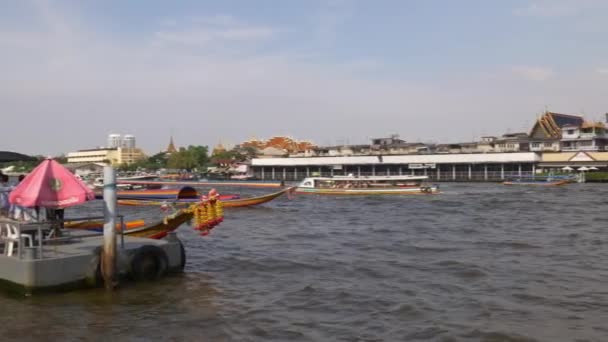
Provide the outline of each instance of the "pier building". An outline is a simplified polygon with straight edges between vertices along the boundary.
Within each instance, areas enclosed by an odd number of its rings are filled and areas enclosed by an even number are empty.
[[[252,170],[254,178],[276,180],[300,180],[307,176],[358,175],[427,175],[430,179],[440,181],[498,181],[513,177],[530,176],[539,172],[554,171],[561,168],[592,167],[600,169],[608,168],[608,151],[608,137],[608,129],[605,123],[586,121],[582,116],[545,111],[535,122],[529,134],[524,132],[504,134],[500,137],[486,136],[479,141],[459,143],[437,144],[413,143],[400,139],[398,135],[392,135],[386,138],[374,138],[366,145],[311,146],[304,150],[290,152],[289,156],[261,157],[252,160]]]
[[[493,153],[405,155],[383,155],[324,157],[261,158],[252,159],[253,177],[264,180],[282,180],[293,181],[312,176],[326,176],[354,174],[359,176],[368,175],[425,175],[435,181],[496,181],[513,177],[530,176],[536,172],[536,166],[541,160],[541,155],[531,152],[517,152],[513,153]]]

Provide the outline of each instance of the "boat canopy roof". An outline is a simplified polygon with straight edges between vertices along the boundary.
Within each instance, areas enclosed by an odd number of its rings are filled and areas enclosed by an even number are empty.
[[[344,176],[322,177],[307,177],[306,179],[310,180],[327,181],[419,181],[428,179],[428,176],[396,175],[392,176]]]

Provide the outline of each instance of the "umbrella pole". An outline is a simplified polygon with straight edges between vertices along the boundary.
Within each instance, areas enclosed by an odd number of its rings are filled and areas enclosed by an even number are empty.
[[[113,289],[115,285],[116,253],[116,232],[115,228],[116,224],[117,205],[116,190],[116,179],[114,169],[110,166],[104,166],[104,186],[103,190],[104,206],[104,240],[101,264],[104,281],[106,289],[109,290]]]

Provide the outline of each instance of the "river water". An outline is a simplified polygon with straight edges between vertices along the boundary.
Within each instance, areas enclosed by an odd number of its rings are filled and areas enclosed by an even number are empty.
[[[259,207],[227,210],[225,222],[204,238],[185,225],[177,231],[189,255],[185,273],[153,283],[126,284],[110,295],[101,289],[20,298],[0,295],[0,337],[31,340],[228,341],[608,341],[608,257],[607,202],[608,186],[592,184],[579,184],[550,188],[511,187],[494,184],[442,184],[443,194],[432,196],[325,197],[301,194],[292,200],[282,198]]]

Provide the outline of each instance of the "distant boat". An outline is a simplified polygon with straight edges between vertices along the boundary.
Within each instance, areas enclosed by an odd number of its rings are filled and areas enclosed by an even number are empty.
[[[116,178],[117,182],[117,189],[134,189],[143,188],[145,185],[137,184],[133,184],[129,182],[142,182],[142,181],[158,179],[158,176],[153,174],[141,174],[143,175],[125,176]],[[103,177],[98,177],[94,179],[92,185],[93,189],[101,189],[104,185],[104,181]]]
[[[542,186],[557,186],[569,184],[577,181],[576,177],[566,176],[539,176],[537,177],[526,177],[518,178],[507,180],[502,183],[505,185],[519,185]]]
[[[319,177],[312,177],[306,178],[297,186],[296,193],[330,195],[367,195],[408,194],[435,194],[439,192],[438,186],[434,184],[426,184],[428,176],[413,176],[409,175],[393,176],[359,176],[349,175],[347,176]]]

